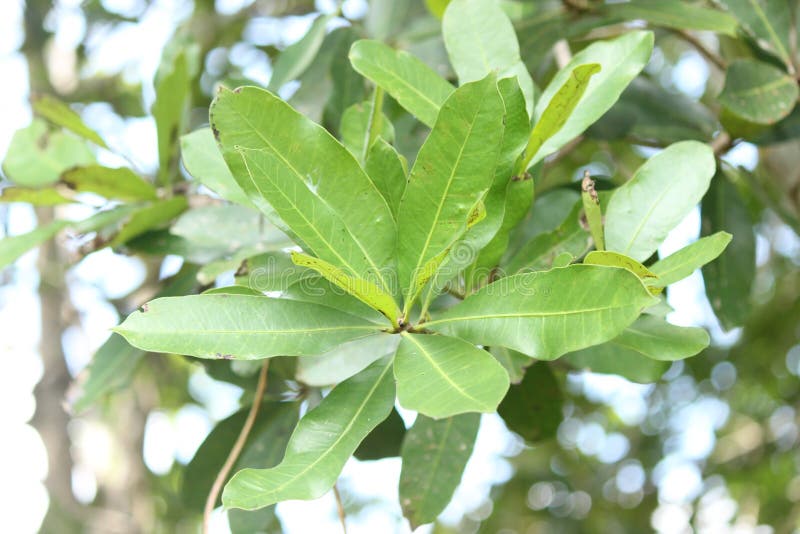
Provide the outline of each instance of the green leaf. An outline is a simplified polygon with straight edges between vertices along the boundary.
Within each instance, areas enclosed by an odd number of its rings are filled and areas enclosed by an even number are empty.
[[[210,189],[225,199],[249,207],[256,208],[233,177],[218,147],[210,128],[203,128],[181,137],[181,151],[184,166],[190,175],[197,181]]]
[[[37,189],[18,187],[5,187],[0,192],[0,203],[6,203],[17,202],[30,204],[36,206],[51,206],[70,203],[74,201],[62,195],[57,188],[41,188]]]
[[[738,22],[733,16],[718,10],[691,4],[681,0],[634,0],[629,2],[605,5],[603,10],[606,15],[613,17],[619,17],[624,20],[644,20],[653,25],[680,30],[711,31],[717,33],[735,37],[738,27]]]
[[[373,102],[367,101],[352,105],[346,109],[342,117],[340,131],[343,144],[357,159],[361,159],[363,155],[367,153],[367,147],[373,114]],[[390,120],[381,111],[381,118],[378,130],[379,137],[390,143],[394,141],[394,129]]]
[[[796,80],[782,70],[768,63],[747,59],[738,59],[730,64],[726,72],[725,86],[718,97],[719,102],[729,111],[738,117],[753,123],[771,125],[788,116],[794,107],[800,94]]]
[[[282,297],[300,301],[308,302],[336,309],[351,315],[355,315],[386,326],[386,318],[379,312],[336,286],[321,276],[316,276],[312,270],[304,269],[303,276],[297,281],[288,286],[282,293]],[[315,276],[309,277],[308,273]]]
[[[353,44],[349,56],[354,69],[377,85],[381,87],[403,107],[427,126],[433,127],[440,109],[455,88],[437,73],[418,59],[406,52],[395,50],[377,41],[361,40]]]
[[[117,168],[111,168],[98,165],[89,165],[68,169],[61,176],[61,181],[70,188],[78,192],[92,192],[109,199],[116,199],[125,201],[156,200],[156,191],[152,184],[145,181],[138,175],[130,169],[125,167]]]
[[[532,443],[554,437],[562,420],[563,394],[555,377],[549,366],[543,362],[539,362],[528,368],[525,372],[524,377],[520,383],[511,387],[508,393],[498,408],[498,413],[503,419],[508,429],[518,434],[528,442]]]
[[[525,108],[525,99],[516,80],[506,78],[498,82],[498,88],[503,99],[505,111],[504,123],[505,127],[492,185],[484,200],[487,214],[485,219],[470,229],[464,238],[464,246],[472,248],[473,253],[480,250],[470,273],[464,276],[473,284],[489,273],[499,262],[507,246],[510,233],[527,212],[533,199],[533,181],[523,177],[513,177],[514,165],[524,149],[531,129],[529,116]]]
[[[556,257],[566,252],[575,257],[580,257],[589,249],[590,241],[588,232],[581,226],[579,218],[582,206],[581,202],[577,202],[557,229],[547,232],[543,232],[535,236],[524,245],[519,250],[502,269],[506,274],[514,274],[520,272],[546,270],[551,268]]]
[[[95,353],[89,366],[80,374],[68,393],[69,410],[74,414],[79,414],[111,393],[124,387],[131,381],[133,374],[145,352],[128,344],[120,335],[113,333]],[[159,297],[185,295],[194,291],[196,284],[195,277],[199,267],[185,264],[180,271],[170,279],[164,289],[157,293]]]
[[[49,132],[45,122],[35,118],[30,125],[15,132],[8,147],[3,165],[3,173],[16,184],[29,187],[41,187],[57,182],[62,172],[72,167],[94,163],[94,157],[84,141],[62,132]]]
[[[697,269],[714,260],[725,250],[732,238],[731,234],[721,231],[700,239],[650,266],[650,270],[659,277],[651,284],[656,287],[665,287],[689,276]]]
[[[623,90],[638,74],[648,62],[652,51],[654,38],[652,32],[642,31],[631,31],[615,39],[593,43],[575,55],[571,61],[555,75],[537,102],[534,114],[535,121],[539,121],[555,96],[571,75],[576,66],[596,63],[601,66],[600,72],[592,78],[585,93],[572,112],[564,125],[551,137],[544,142],[529,166],[551,154],[579,135],[589,126],[598,120],[618,99]]]
[[[701,234],[706,237],[723,230],[733,235],[732,240],[723,253],[714,261],[703,266],[702,270],[707,295],[714,312],[724,329],[729,330],[744,323],[751,312],[750,294],[756,271],[756,241],[751,219],[747,208],[735,188],[726,178],[724,173],[720,172],[714,178],[710,191],[703,200],[701,210],[702,217]]]
[[[425,4],[428,9],[436,18],[441,19],[443,18],[445,11],[449,4],[451,0],[425,0]]]
[[[156,97],[151,110],[156,123],[158,143],[159,166],[157,183],[162,184],[169,184],[172,180],[172,175],[175,171],[173,164],[175,157],[175,149],[179,141],[179,137],[183,129],[184,115],[187,105],[191,82],[186,52],[180,52],[169,66],[162,65],[164,69],[157,78],[155,84]]]
[[[407,184],[407,162],[394,148],[380,137],[370,148],[365,165],[366,172],[386,201],[393,215],[396,219],[401,199]]]
[[[293,284],[304,278],[317,277],[315,273],[295,265],[288,254],[281,252],[269,252],[248,258],[242,261],[235,274],[235,283],[246,286],[260,292],[277,291],[282,292],[286,290]]]
[[[695,141],[685,141],[671,145],[651,158],[637,170],[633,178],[615,191],[606,210],[605,237],[607,249],[625,254],[638,261],[644,261],[653,254],[670,231],[696,206],[707,190],[715,169],[714,154],[709,146]]]
[[[400,340],[399,336],[378,332],[378,333],[340,345],[319,356],[309,356],[298,359],[295,379],[309,386],[320,387],[329,386],[343,381],[358,373],[378,359],[395,354]]]
[[[420,414],[411,428],[407,432],[402,445],[402,466],[399,485],[399,496],[404,516],[409,520],[412,529],[416,529],[419,525],[433,522],[449,503],[461,479],[462,475],[473,449],[480,423],[480,414],[464,414],[437,420],[425,416]]]
[[[394,408],[388,417],[381,423],[363,440],[354,454],[357,459],[363,461],[375,460],[392,457],[400,456],[401,452],[401,445],[406,434],[406,428],[403,420]]]
[[[318,16],[311,25],[307,33],[298,41],[283,50],[274,65],[268,87],[269,91],[276,92],[286,83],[299,77],[310,65],[319,51],[326,34],[326,26],[336,15],[331,14]]]
[[[555,93],[547,106],[539,115],[534,128],[531,133],[524,156],[518,171],[520,175],[527,171],[529,167],[548,155],[544,152],[541,157],[537,157],[546,141],[562,130],[586,92],[593,76],[601,71],[601,66],[597,63],[580,64],[574,67],[567,78]]]
[[[38,246],[51,238],[69,223],[65,221],[55,221],[51,223],[24,234],[6,237],[0,240],[0,269],[7,267],[13,263],[26,252]]]
[[[392,296],[370,281],[348,275],[333,265],[320,259],[293,251],[291,255],[292,261],[297,265],[311,269],[319,273],[325,278],[334,284],[373,308],[379,311],[393,323],[394,327],[398,325],[399,310]]]
[[[524,354],[502,347],[495,346],[490,349],[492,354],[503,366],[509,375],[511,384],[518,384],[523,378],[525,373],[525,369],[534,362],[530,357]]]
[[[122,335],[133,345],[148,351],[180,354],[213,359],[260,359],[279,355],[294,356],[318,355],[340,344],[369,335],[381,330],[382,326],[328,307],[294,300],[252,296],[224,295],[202,295],[156,299],[132,314],[114,330]]]
[[[159,200],[134,211],[129,219],[125,222],[120,230],[110,242],[108,246],[115,247],[121,245],[134,238],[150,230],[160,227],[174,218],[184,211],[189,206],[186,197],[179,196],[164,200]]]
[[[442,336],[403,333],[395,358],[394,373],[397,383],[398,400],[405,409],[414,410],[433,418],[443,418],[467,412],[494,412],[509,387],[508,375],[502,366],[488,353],[463,340]]]
[[[342,115],[346,109],[352,105],[362,101],[366,95],[364,78],[353,69],[347,56],[351,46],[358,38],[358,33],[354,27],[347,27],[336,30],[343,33],[343,37],[336,42],[332,54],[329,70],[332,86],[330,93],[323,112],[323,123],[333,134],[338,134],[336,130],[341,122]]]
[[[792,32],[792,16],[788,1],[784,0],[719,0],[739,20],[744,28],[757,39],[760,45],[780,58],[787,64],[791,64],[790,48],[790,36]]]
[[[704,328],[675,326],[658,317],[651,315],[644,315],[613,341],[617,345],[635,350],[651,359],[662,361],[674,361],[684,359],[696,355],[707,347],[710,341],[708,334]]]
[[[534,101],[534,85],[526,66],[521,59],[516,34],[510,20],[498,3],[492,0],[452,0],[444,13],[442,32],[448,55],[461,84],[482,79],[491,73],[496,71],[498,79],[509,77],[516,77],[525,97],[527,113],[532,113]]]
[[[655,382],[667,368],[667,364],[663,363],[687,358],[696,355],[709,345],[709,336],[703,328],[673,326],[658,316],[644,315],[617,337],[607,343],[570,354],[565,358],[572,365],[599,373],[616,374],[637,382]]]
[[[104,148],[108,148],[104,141],[97,132],[87,126],[76,112],[71,109],[68,105],[53,97],[48,95],[38,95],[31,98],[31,105],[35,114],[49,121],[53,124],[64,128],[87,140],[88,140]]]
[[[635,274],[648,286],[652,286],[651,291],[656,294],[660,292],[659,288],[664,286],[658,284],[658,276],[649,269],[639,262],[623,254],[610,251],[592,251],[584,258],[583,263],[587,264],[600,265],[625,268]]]
[[[650,383],[657,382],[669,367],[669,363],[655,360],[646,357],[634,350],[629,350],[610,342],[569,354],[564,357],[567,363],[575,368],[601,374],[611,374],[620,376],[630,381],[640,383]]]
[[[369,7],[364,21],[364,25],[369,35],[373,38],[380,41],[386,40],[395,35],[405,27],[404,23],[406,22],[411,0],[369,0]]]
[[[408,313],[414,300],[442,262],[449,248],[466,231],[469,217],[491,185],[503,130],[503,103],[492,75],[481,81],[469,83],[461,87],[445,102],[433,130],[419,152],[398,210],[398,226],[400,237],[397,250],[400,285],[405,299],[404,315]]]
[[[245,87],[232,91],[223,90],[211,106],[211,122],[217,132],[224,156],[236,179],[257,206],[269,217],[276,213],[302,242],[307,251],[355,276],[376,281],[378,285],[389,292],[390,286],[383,276],[394,260],[395,234],[391,211],[380,193],[352,155],[324,129],[305,118],[280,99],[268,92],[254,87]]]
[[[171,225],[170,232],[197,244],[215,248],[226,253],[231,253],[244,248],[254,250],[247,255],[252,256],[263,250],[275,250],[293,246],[288,237],[279,230],[264,220],[262,215],[255,211],[236,205],[207,205],[186,211]]]
[[[296,499],[310,500],[320,497],[333,486],[346,462],[358,447],[361,442],[392,410],[395,394],[391,374],[391,359],[386,358],[375,363],[354,377],[336,386],[322,402],[301,419],[290,439],[285,456],[279,465],[271,469],[246,469],[237,473],[225,487],[222,498],[225,506],[229,508],[256,509],[285,500]]]
[[[549,271],[520,274],[503,278],[485,287],[430,322],[425,323],[425,328],[448,335],[459,337],[473,343],[492,346],[498,345],[513,349],[541,360],[552,360],[566,353],[607,341],[615,337],[636,319],[642,310],[656,301],[637,277],[625,269],[588,265],[573,265]]]

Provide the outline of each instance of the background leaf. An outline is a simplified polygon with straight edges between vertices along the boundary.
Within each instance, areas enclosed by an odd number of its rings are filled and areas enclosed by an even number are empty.
[[[433,522],[448,504],[461,480],[464,469],[471,455],[480,423],[480,414],[464,414],[437,420],[419,414],[412,428],[407,431],[402,447],[402,466],[399,485],[399,494],[404,516],[409,520],[412,530],[422,524]]]
[[[796,103],[800,92],[795,79],[780,69],[767,63],[748,59],[738,59],[729,65],[726,72],[725,85],[718,97],[719,102],[730,112],[750,122],[761,124],[773,124],[789,115]]]
[[[66,170],[61,176],[61,181],[70,188],[78,192],[86,191],[95,193],[109,199],[114,199],[131,201],[142,200],[156,200],[156,191],[152,184],[144,180],[138,175],[127,167],[111,168],[98,165],[87,165],[89,166],[76,167]]]
[[[65,103],[49,95],[36,95],[31,100],[31,106],[35,114],[49,121],[55,125],[66,129],[81,137],[94,143],[103,148],[108,148],[106,144],[99,134],[84,123],[80,116]]]
[[[286,83],[300,76],[309,66],[318,52],[324,40],[328,23],[333,19],[335,15],[321,15],[316,18],[305,35],[298,41],[284,49],[273,66],[268,88],[271,92],[276,92]]]
[[[544,440],[555,436],[562,419],[563,395],[558,382],[549,366],[543,362],[538,362],[527,369],[521,382],[512,386],[498,408],[498,413],[503,419],[508,429],[518,434],[530,443]]]

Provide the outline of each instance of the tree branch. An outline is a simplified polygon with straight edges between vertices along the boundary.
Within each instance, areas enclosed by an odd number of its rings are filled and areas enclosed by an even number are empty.
[[[265,359],[261,369],[255,394],[252,405],[246,420],[238,437],[225,462],[219,472],[213,484],[206,501],[204,509],[203,520],[203,533],[208,534],[209,530],[211,513],[213,512],[223,486],[227,479],[233,466],[237,460],[249,436],[257,416],[266,390],[269,359]]]

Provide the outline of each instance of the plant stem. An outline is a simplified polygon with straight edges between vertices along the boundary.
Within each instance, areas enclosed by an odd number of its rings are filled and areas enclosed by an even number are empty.
[[[724,72],[727,68],[727,62],[720,56],[716,53],[712,51],[696,37],[690,33],[684,30],[674,30],[673,33],[690,44],[702,55],[710,62]]]
[[[218,474],[212,486],[207,498],[204,509],[203,520],[203,534],[209,534],[210,518],[223,486],[228,477],[233,466],[237,460],[249,436],[259,411],[266,389],[269,363],[270,359],[265,359],[260,372],[253,402],[245,422],[236,441]]]
[[[336,500],[338,516],[342,527],[343,534],[347,534],[346,515],[341,496],[339,492],[336,483],[333,487],[333,492]]]

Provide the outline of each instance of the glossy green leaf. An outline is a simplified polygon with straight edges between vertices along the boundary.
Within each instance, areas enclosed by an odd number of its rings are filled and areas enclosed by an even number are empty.
[[[291,252],[291,259],[297,265],[311,269],[319,273],[329,281],[380,312],[391,321],[393,325],[398,326],[399,309],[392,296],[370,281],[348,275],[340,269],[321,259],[297,252]]]
[[[121,245],[134,238],[150,230],[160,227],[174,218],[184,211],[188,205],[187,200],[184,196],[180,196],[157,201],[135,210],[130,217],[123,225],[119,231],[110,242],[109,246],[115,247]]]
[[[502,366],[487,352],[459,339],[435,335],[421,335],[404,333],[395,357],[394,372],[397,383],[398,400],[405,409],[414,410],[433,418],[443,418],[468,412],[494,412],[509,387],[508,375]]]
[[[442,33],[450,60],[461,84],[482,79],[491,73],[496,72],[498,78],[516,77],[524,95],[528,113],[532,112],[534,101],[534,84],[525,64],[521,60],[516,34],[510,20],[498,3],[492,0],[453,0],[448,5],[443,18]]]
[[[519,351],[541,360],[552,360],[566,353],[601,343],[614,338],[637,318],[642,310],[656,301],[637,277],[625,269],[588,265],[572,265],[566,268],[516,275],[503,278],[485,287],[425,325],[430,330],[462,338],[473,343],[492,346],[499,345]]]
[[[702,270],[707,296],[716,316],[726,330],[742,325],[750,314],[752,307],[749,299],[756,271],[756,242],[751,220],[747,208],[735,188],[721,171],[715,176],[710,190],[703,200],[701,210],[702,218],[701,235],[708,236],[723,230],[732,234],[732,240],[725,250],[716,260],[703,266]]]
[[[271,469],[246,469],[237,473],[225,487],[222,499],[226,507],[252,510],[290,499],[314,499],[320,497],[333,486],[346,462],[364,439],[392,410],[395,395],[391,372],[391,358],[376,362],[354,377],[336,386],[322,402],[301,419],[290,439],[285,456],[279,465]]]
[[[435,272],[443,257],[456,240],[466,231],[469,217],[491,185],[503,130],[503,104],[493,75],[481,81],[469,83],[458,89],[444,104],[436,124],[417,157],[398,211],[399,240],[397,249],[400,286],[406,300],[404,312],[408,312],[415,298]]]
[[[651,158],[637,170],[633,178],[615,191],[606,210],[605,232],[606,246],[608,250],[622,253],[638,261],[644,261],[654,253],[667,235],[697,204],[706,192],[716,167],[713,152],[709,146],[695,141],[685,141],[671,145]]]
[[[26,252],[38,246],[51,238],[69,223],[65,221],[55,221],[51,223],[24,234],[16,235],[0,239],[0,270],[13,263]]]
[[[38,188],[38,189],[18,187],[5,187],[0,192],[0,203],[6,203],[17,202],[30,204],[36,206],[50,206],[70,203],[74,201],[66,197],[56,188]]]
[[[794,107],[800,94],[796,80],[782,70],[768,63],[747,59],[739,59],[729,65],[726,72],[725,86],[718,97],[719,102],[729,111],[738,117],[757,124],[773,124],[788,116]]]
[[[3,164],[3,173],[16,184],[29,187],[41,187],[57,182],[62,172],[72,167],[94,163],[94,157],[84,141],[73,136],[62,132],[49,132],[45,122],[35,118],[30,125],[15,132],[9,144]]]
[[[159,162],[158,183],[167,184],[172,181],[173,163],[176,159],[176,150],[183,128],[184,116],[188,102],[191,81],[189,71],[187,52],[180,52],[169,66],[162,65],[163,69],[156,78],[155,87],[156,97],[151,110],[156,123]]]
[[[233,177],[218,147],[210,128],[203,128],[181,137],[181,145],[182,161],[188,172],[193,178],[225,199],[249,207],[255,207]]]
[[[98,165],[87,165],[89,166],[76,167],[66,170],[61,176],[61,182],[71,189],[80,192],[92,192],[109,199],[116,199],[125,201],[156,200],[156,191],[152,184],[144,180],[138,175],[127,167],[111,168]]]
[[[611,40],[593,43],[575,55],[572,59],[550,82],[537,102],[534,114],[535,121],[539,121],[557,93],[571,75],[576,66],[596,63],[601,66],[600,72],[591,78],[585,93],[570,115],[566,122],[553,136],[546,140],[529,165],[534,165],[537,161],[554,152],[579,135],[589,126],[598,120],[618,99],[621,93],[643,68],[649,60],[653,46],[653,33],[644,31],[631,31]]]
[[[306,273],[315,274],[312,270],[304,269],[304,275],[297,281],[292,283],[281,293],[283,297],[333,308],[350,315],[365,318],[373,322],[381,324],[387,327],[386,318],[379,312],[320,276],[309,277]]]
[[[396,218],[400,203],[407,184],[407,164],[404,159],[394,148],[381,138],[378,138],[368,151],[365,167],[366,172],[386,201],[394,217]]]
[[[634,0],[629,2],[609,4],[604,7],[604,13],[612,17],[619,17],[624,20],[644,20],[653,25],[680,30],[709,31],[735,37],[739,22],[732,16],[724,12],[679,0]]]
[[[186,505],[198,510],[202,510],[211,487],[241,431],[251,407],[249,406],[218,422],[197,450],[191,461],[187,465],[184,472],[181,495]],[[263,402],[241,454],[233,468],[233,473],[246,468],[271,468],[278,464],[283,456],[291,433],[298,421],[299,404],[269,401]]]
[[[556,257],[565,252],[569,253],[575,257],[580,257],[589,249],[590,243],[589,233],[582,226],[579,219],[582,206],[580,202],[575,204],[561,224],[556,229],[549,232],[543,232],[535,236],[523,246],[519,250],[502,269],[507,275],[522,272],[546,270],[552,267]]]
[[[449,503],[459,483],[474,446],[480,424],[480,414],[464,414],[437,420],[419,414],[413,426],[407,432],[402,445],[402,466],[399,485],[399,496],[404,516],[409,520],[412,529],[416,529],[419,525],[433,522]]]
[[[378,333],[340,345],[319,356],[308,356],[300,359],[297,363],[296,379],[310,386],[320,387],[329,386],[343,381],[356,374],[378,359],[395,354],[399,341],[399,336],[378,332]]]
[[[484,200],[487,214],[485,219],[470,229],[465,236],[463,245],[472,251],[472,256],[478,253],[470,272],[465,275],[472,285],[486,276],[498,263],[507,246],[510,233],[528,211],[533,198],[533,181],[526,177],[513,176],[515,163],[524,149],[531,129],[529,116],[525,108],[525,99],[516,79],[505,78],[497,83],[505,107],[504,131],[492,184]],[[456,265],[459,270],[463,267]]]
[[[363,461],[375,460],[392,457],[400,456],[401,452],[401,445],[406,434],[406,429],[404,421],[397,411],[393,409],[388,417],[382,422],[363,440],[354,454],[357,459]]]
[[[211,107],[211,122],[217,132],[224,156],[235,177],[254,203],[269,217],[276,213],[303,243],[308,251],[353,275],[372,280],[385,290],[391,288],[384,273],[394,260],[394,224],[391,212],[383,197],[352,155],[324,129],[308,120],[271,93],[254,87],[244,87],[234,92],[225,90],[218,95]]]
[[[377,41],[361,40],[352,45],[349,56],[355,70],[381,87],[403,107],[427,126],[433,127],[440,109],[454,89],[452,85],[420,60],[406,52],[395,50]]]
[[[720,231],[699,240],[654,263],[649,269],[659,278],[651,283],[654,287],[665,287],[689,276],[696,270],[717,258],[726,249],[732,238],[730,233]]]
[[[741,23],[744,28],[757,39],[760,44],[783,60],[787,64],[791,62],[790,52],[791,48],[792,16],[790,9],[790,3],[786,0],[719,0]]]
[[[324,306],[294,300],[252,296],[224,295],[202,295],[156,299],[132,314],[114,330],[124,336],[130,344],[149,351],[181,354],[212,359],[258,359],[281,355],[294,356],[319,355],[340,344],[372,334],[383,329],[381,325]]]
[[[261,292],[274,291],[283,292],[303,278],[317,277],[316,273],[295,265],[288,254],[281,252],[269,252],[247,258],[240,264],[235,273],[235,282]]]
[[[592,77],[602,70],[598,63],[589,63],[575,66],[563,83],[553,95],[546,108],[539,113],[537,106],[538,118],[530,136],[518,173],[522,174],[527,171],[531,164],[537,162],[548,154],[543,153],[541,157],[537,157],[543,146],[547,141],[561,131],[580,102],[591,82]]]
[[[373,111],[373,103],[369,101],[356,104],[346,109],[342,117],[340,132],[343,144],[359,161],[367,152],[366,148],[368,144],[369,132],[372,123]],[[377,136],[390,143],[394,141],[394,129],[390,120],[381,112],[381,119],[377,127]]]
[[[542,361],[533,365],[527,369],[521,382],[511,386],[508,393],[498,408],[498,413],[503,419],[508,429],[516,433],[531,443],[548,439],[555,436],[562,419],[563,395],[558,382],[549,366]]]
[[[65,103],[49,95],[38,95],[31,98],[31,106],[35,114],[47,120],[53,124],[64,128],[87,140],[88,140],[104,148],[108,148],[106,144],[99,134],[84,123],[80,116]]]
[[[319,15],[314,21],[305,35],[298,41],[283,50],[274,65],[268,87],[269,91],[276,92],[286,83],[299,77],[309,66],[319,51],[326,34],[326,27],[335,15]]]

